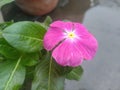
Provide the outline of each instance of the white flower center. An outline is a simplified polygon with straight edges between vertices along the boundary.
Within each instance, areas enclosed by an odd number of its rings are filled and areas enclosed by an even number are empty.
[[[74,39],[78,37],[77,36],[75,32],[75,30],[70,30],[72,31],[65,30],[64,36],[65,38],[70,40],[72,41],[76,40]]]

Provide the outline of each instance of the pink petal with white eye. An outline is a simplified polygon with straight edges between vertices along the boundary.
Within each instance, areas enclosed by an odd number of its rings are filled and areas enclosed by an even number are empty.
[[[85,26],[82,24],[78,23],[74,23],[73,26],[75,29],[76,34],[81,37],[82,36],[88,35],[89,33]]]
[[[44,48],[49,51],[53,49],[58,43],[64,39],[63,36],[63,31],[57,28],[49,28],[44,37],[43,44],[44,44]]]
[[[63,41],[59,46],[58,46],[53,50],[52,55],[54,59],[55,59],[57,63],[63,66],[70,66],[75,67],[81,65],[82,61],[83,61],[83,57],[80,47],[78,47],[77,43],[73,43],[68,40]]]
[[[78,23],[74,23],[74,27],[76,28],[76,32],[77,34],[81,39],[82,40],[77,40],[79,45],[81,48],[82,52],[84,56],[84,59],[89,60],[91,60],[95,55],[98,48],[98,43],[94,36],[89,32],[88,31],[83,25]]]
[[[56,27],[65,31],[68,30],[66,31],[71,31],[73,28],[73,23],[68,21],[69,22],[60,21],[56,21],[54,22],[49,26],[52,27]]]
[[[82,53],[84,57],[84,59],[89,60],[93,59],[93,58],[95,55],[98,48],[98,44],[96,39],[91,35],[90,34],[87,36],[82,37],[81,41],[78,42],[78,43],[81,48]],[[85,39],[85,37],[86,37],[86,38]]]

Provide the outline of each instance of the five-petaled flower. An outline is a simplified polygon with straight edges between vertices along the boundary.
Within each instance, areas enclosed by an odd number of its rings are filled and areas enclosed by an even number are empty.
[[[81,65],[82,61],[85,60],[91,60],[94,56],[98,47],[98,45],[97,41],[94,37],[82,24],[74,22],[73,22],[56,21],[52,23],[49,28],[44,37],[44,47],[47,51],[51,51],[52,52],[52,56],[58,64],[62,65],[63,66],[70,66],[75,67]]]

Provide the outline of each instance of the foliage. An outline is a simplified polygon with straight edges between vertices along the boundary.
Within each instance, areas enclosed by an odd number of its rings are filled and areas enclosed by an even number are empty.
[[[49,17],[47,17],[47,19],[42,23],[36,22],[24,21],[13,23],[15,22],[9,22],[1,23],[0,26],[0,79],[0,90],[20,90],[24,85],[27,79],[25,78],[32,78],[32,85],[31,90],[63,90],[64,88],[64,83],[65,79],[75,80],[79,80],[83,72],[83,69],[80,67],[74,67],[76,68],[70,67],[65,67],[58,65],[52,57],[50,52],[47,52],[43,47],[43,39],[44,35],[47,30],[46,30],[49,26],[49,25],[52,21],[53,20]],[[2,0],[4,1],[6,0]]]
[[[13,1],[15,0],[0,0],[0,8],[4,5]]]

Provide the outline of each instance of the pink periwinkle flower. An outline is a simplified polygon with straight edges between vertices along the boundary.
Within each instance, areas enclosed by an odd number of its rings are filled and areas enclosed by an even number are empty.
[[[98,45],[97,41],[92,34],[88,32],[88,31],[82,24],[74,22],[54,21],[50,26],[44,37],[44,48],[48,51],[52,51],[52,56],[58,64],[59,64],[63,66],[68,66],[75,67],[81,65],[81,64],[83,61],[84,60],[91,60],[94,56],[98,47]]]

